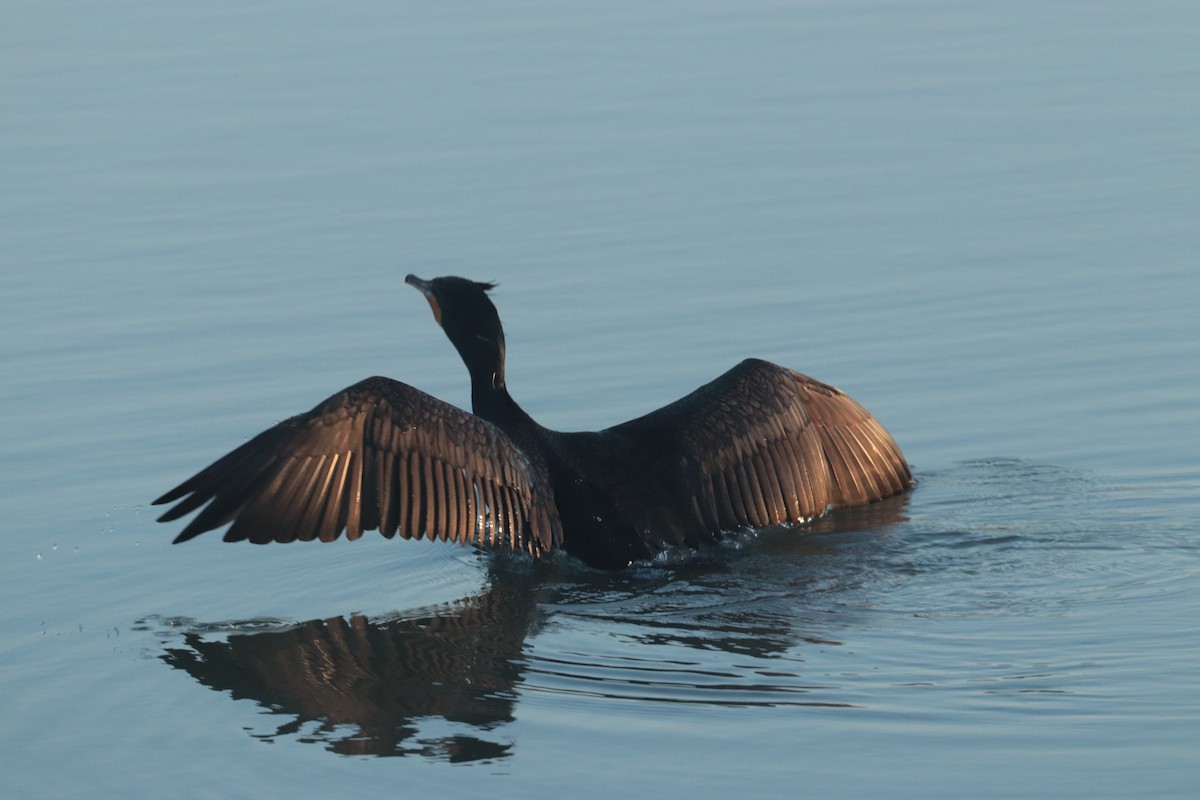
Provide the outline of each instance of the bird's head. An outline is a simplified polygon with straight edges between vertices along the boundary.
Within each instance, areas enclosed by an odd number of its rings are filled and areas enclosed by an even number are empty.
[[[460,277],[448,276],[425,280],[409,273],[404,282],[420,290],[427,299],[435,319],[459,352],[474,380],[486,380],[499,389],[504,383],[504,367],[505,345],[503,331],[497,311],[487,293],[495,287],[495,283],[474,281]]]

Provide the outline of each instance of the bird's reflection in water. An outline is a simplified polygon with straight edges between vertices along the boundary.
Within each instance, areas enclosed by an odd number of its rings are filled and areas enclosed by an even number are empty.
[[[234,699],[250,699],[276,713],[293,718],[264,738],[291,736],[326,743],[328,749],[343,754],[382,755],[420,755],[460,762],[506,756],[511,746],[497,729],[514,718],[515,686],[521,675],[521,651],[538,609],[532,575],[506,571],[494,572],[487,590],[447,606],[392,618],[372,619],[357,615],[310,621],[280,629],[240,632],[212,641],[202,632],[184,633],[182,647],[167,648],[160,658],[214,690],[229,692]],[[426,735],[422,728],[438,728],[438,733]]]
[[[632,647],[662,645],[698,652],[773,658],[802,641],[826,641],[791,627],[779,607],[755,609],[754,594],[778,592],[778,582],[759,583],[745,556],[795,571],[809,556],[827,557],[834,538],[791,534],[756,539],[750,554],[726,554],[648,570],[640,576],[598,573],[557,563],[515,564],[508,556],[492,560],[485,590],[454,603],[381,618],[336,617],[280,627],[264,622],[216,626],[185,623],[181,643],[177,636],[159,657],[204,685],[238,699],[249,699],[287,720],[259,738],[290,738],[321,744],[339,754],[389,756],[412,755],[454,762],[500,759],[510,754],[514,745],[504,727],[516,717],[518,690],[531,675],[526,643],[547,615],[573,616],[593,624],[611,617]],[[818,531],[879,530],[900,519],[907,499],[902,497],[820,521]],[[709,703],[799,704],[795,686],[755,687],[708,697]],[[556,676],[550,653],[533,669],[534,679],[561,680],[574,670]],[[622,696],[622,681],[614,675],[611,697]],[[715,692],[714,687],[697,684],[690,689]],[[674,607],[664,619],[663,606]]]

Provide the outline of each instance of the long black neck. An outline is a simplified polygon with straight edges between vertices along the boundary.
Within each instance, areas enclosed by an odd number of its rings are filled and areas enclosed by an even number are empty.
[[[505,377],[505,343],[503,331],[497,316],[491,326],[485,326],[485,331],[456,329],[446,330],[470,373],[472,410],[478,416],[496,425],[518,440],[525,440],[529,433],[538,429],[537,425],[508,393]]]
[[[472,410],[478,416],[496,425],[511,434],[537,425],[509,394],[504,379],[502,362],[497,370],[489,370],[481,372],[471,370],[471,388]]]

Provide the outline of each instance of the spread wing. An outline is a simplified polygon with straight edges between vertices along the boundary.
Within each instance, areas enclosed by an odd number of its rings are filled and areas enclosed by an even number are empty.
[[[661,515],[646,520],[643,530],[660,530],[664,542],[695,542],[697,529],[709,535],[742,527],[806,521],[832,508],[864,504],[902,492],[914,484],[910,469],[894,439],[868,411],[840,390],[792,370],[750,358],[693,393],[647,415],[611,428],[640,453],[640,458],[675,489],[675,524],[665,525]]]
[[[506,434],[487,422],[405,384],[374,376],[337,393],[309,412],[284,420],[221,458],[157,499],[154,504],[177,503],[158,519],[167,523],[203,507],[174,541],[181,542],[230,523],[224,541],[280,542],[337,539],[344,530],[348,539],[357,539],[367,530],[378,529],[385,537],[428,538],[539,553],[558,546],[563,535],[544,467],[534,463]]]

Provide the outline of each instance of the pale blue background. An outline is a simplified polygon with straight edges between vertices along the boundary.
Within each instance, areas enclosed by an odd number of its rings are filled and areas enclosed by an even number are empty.
[[[28,3],[0,10],[0,588],[1,792],[6,796],[195,795],[630,796],[1192,797],[1200,781],[1200,547],[1200,339],[1195,307],[1200,296],[1200,6],[1190,2],[833,3]],[[563,565],[523,646],[512,721],[480,734],[507,746],[507,756],[458,766],[435,754],[390,758],[334,756],[321,736],[270,736],[281,723],[254,703],[207,690],[159,658],[186,631],[249,620],[379,616],[463,598],[487,585],[488,561],[462,549],[382,541],[271,548],[223,546],[216,535],[174,548],[147,501],[247,437],[362,377],[381,372],[465,405],[467,376],[419,297],[401,283],[406,272],[498,279],[514,395],[544,424],[583,429],[615,423],[675,399],[749,354],[772,359],[843,387],[875,412],[901,442],[921,482],[896,525],[812,536],[806,545],[754,542],[707,568],[655,567],[607,578]],[[705,646],[723,636],[768,638],[770,652]]]

